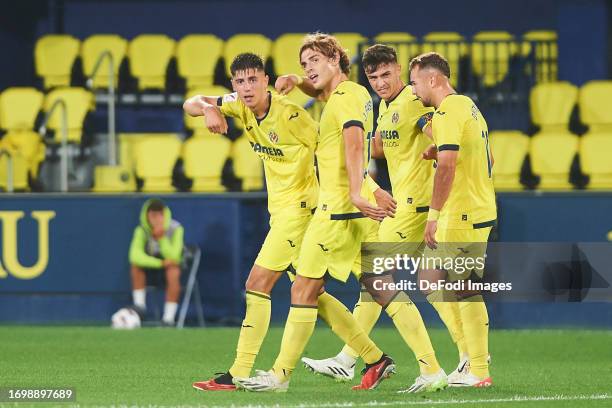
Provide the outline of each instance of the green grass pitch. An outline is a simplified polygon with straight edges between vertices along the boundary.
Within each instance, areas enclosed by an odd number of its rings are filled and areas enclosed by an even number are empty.
[[[349,389],[353,383],[341,383],[310,373],[300,366],[295,371],[289,391],[285,394],[260,394],[241,392],[200,392],[191,387],[193,381],[207,379],[216,372],[226,370],[232,361],[239,328],[186,329],[182,330],[151,328],[129,331],[114,331],[108,328],[0,326],[0,386],[33,387],[67,386],[76,388],[77,402],[60,405],[64,407],[180,407],[265,407],[280,406],[309,408],[322,407],[482,406],[491,407],[612,407],[612,331],[564,330],[492,331],[490,339],[494,387],[487,389],[449,389],[434,394],[398,395],[396,391],[409,385],[417,374],[416,365],[410,352],[392,327],[377,327],[373,333],[374,340],[397,361],[398,373],[375,390],[356,392]],[[342,344],[325,325],[320,322],[304,354],[313,357],[327,357],[337,352]],[[456,352],[446,331],[438,329],[430,332],[439,360],[448,373],[457,363]],[[268,369],[277,353],[282,333],[282,326],[270,329],[255,368]],[[28,403],[11,404],[5,403],[0,406],[24,407],[56,406],[60,404]]]

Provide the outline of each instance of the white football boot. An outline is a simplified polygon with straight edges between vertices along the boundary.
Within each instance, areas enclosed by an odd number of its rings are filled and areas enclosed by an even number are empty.
[[[448,375],[448,387],[460,387],[471,386],[469,385],[465,385],[466,381],[470,382],[464,378],[465,374],[469,373],[470,365],[468,355],[464,354],[459,363],[457,367],[453,372]],[[491,358],[490,353],[487,358],[487,361],[490,366],[491,363]]]
[[[341,352],[337,356],[325,359],[317,360],[304,357],[301,360],[307,369],[315,373],[334,378],[338,381],[351,381],[354,377],[356,359],[346,355]]]
[[[398,391],[400,393],[411,393],[430,392],[434,392],[439,391],[445,389],[448,385],[447,376],[443,369],[439,369],[441,370],[436,373],[427,375],[428,374],[422,374],[416,378],[414,384],[407,389]]]
[[[233,378],[233,382],[238,389],[243,389],[247,391],[258,392],[286,392],[288,389],[289,381],[281,382],[271,370],[270,371],[256,370],[256,374],[254,377],[246,378]]]

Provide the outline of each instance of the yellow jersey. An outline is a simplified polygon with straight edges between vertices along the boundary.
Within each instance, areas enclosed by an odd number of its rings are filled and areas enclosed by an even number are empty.
[[[379,110],[377,132],[380,135],[388,168],[393,194],[399,206],[406,206],[409,212],[425,212],[430,204],[433,185],[433,179],[434,169],[432,161],[423,160],[422,153],[432,142],[422,131],[431,119],[434,109],[424,107],[422,103],[412,92],[410,87],[406,85],[394,99],[389,101],[381,100]]]
[[[370,141],[372,136],[373,122],[372,100],[366,88],[354,82],[346,80],[340,83],[329,97],[321,115],[319,127],[319,140],[316,152],[320,183],[319,200],[317,210],[329,214],[331,219],[343,219],[343,217],[359,217],[360,211],[351,203],[348,177],[345,162],[345,146],[343,134],[343,129],[353,126],[360,126],[364,131],[364,149],[363,174],[365,180],[370,154]],[[370,193],[366,183],[364,181],[362,192],[366,198]]]
[[[494,225],[496,218],[496,209],[495,194],[492,179],[492,172],[491,151],[489,145],[487,123],[473,101],[469,97],[454,94],[446,97],[435,112],[432,123],[433,136],[439,152],[447,150],[458,151],[454,181],[448,198],[441,211],[438,224],[441,228],[456,229],[464,229],[481,228]]]
[[[270,102],[268,111],[262,119],[257,119],[252,111],[241,101],[235,92],[219,98],[217,104],[224,115],[234,117],[241,121],[254,152],[263,160],[268,196],[268,208],[271,215],[282,213],[307,213],[317,205],[318,184],[314,166],[314,152],[317,140],[317,124],[304,109],[284,96],[269,93]]]

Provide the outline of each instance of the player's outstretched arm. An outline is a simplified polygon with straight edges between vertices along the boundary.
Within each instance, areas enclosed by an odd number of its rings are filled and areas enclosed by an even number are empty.
[[[212,133],[226,134],[228,130],[228,125],[224,116],[216,105],[218,97],[212,96],[207,96],[197,95],[186,100],[183,105],[184,112],[193,117],[204,116],[206,120],[206,126]]]
[[[345,162],[349,184],[349,191],[351,202],[366,216],[375,220],[380,221],[384,218],[386,214],[385,210],[371,204],[368,200],[361,196],[361,191],[364,178],[363,138],[364,140],[363,129],[358,126],[351,126],[343,129],[343,134],[345,149]]]
[[[296,74],[290,74],[281,76],[276,80],[275,85],[276,90],[282,95],[285,95],[292,91],[296,86],[303,92],[307,95],[314,98],[318,98],[322,92],[316,89],[315,88],[308,78],[300,76]]]

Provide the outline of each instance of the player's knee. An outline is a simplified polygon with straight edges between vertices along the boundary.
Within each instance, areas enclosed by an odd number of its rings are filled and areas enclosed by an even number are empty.
[[[309,283],[306,279],[302,279],[298,276],[293,284],[291,288],[291,300],[292,304],[317,304],[317,302],[319,291],[322,285],[320,286],[314,285]]]
[[[269,294],[279,276],[277,272],[271,271],[260,267],[254,266],[249,275],[245,283],[245,289],[248,291],[252,291],[264,293]]]

